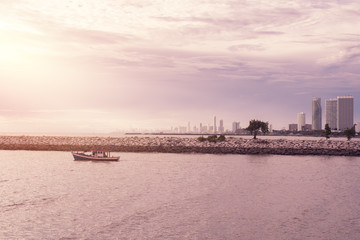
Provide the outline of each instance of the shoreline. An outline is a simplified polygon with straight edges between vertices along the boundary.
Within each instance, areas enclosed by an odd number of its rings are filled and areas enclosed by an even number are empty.
[[[170,153],[188,153],[211,154],[263,154],[286,155],[317,155],[340,156],[360,156],[360,141],[347,141],[322,138],[318,140],[284,139],[263,139],[261,138],[255,139],[233,138],[229,137],[223,142],[211,143],[206,141],[201,143],[197,138],[171,137],[78,137],[52,136],[0,136],[0,150],[23,150],[46,151],[89,151],[95,148],[108,148],[113,152],[147,152]]]

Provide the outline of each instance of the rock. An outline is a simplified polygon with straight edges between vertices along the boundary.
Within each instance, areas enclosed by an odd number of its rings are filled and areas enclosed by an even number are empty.
[[[202,142],[198,141],[197,138],[157,137],[125,137],[121,138],[99,137],[73,137],[29,136],[0,136],[0,149],[5,150],[33,150],[56,151],[88,151],[93,148],[108,148],[113,151],[122,152],[153,152],[186,153],[236,154],[270,154],[293,155],[333,155],[360,156],[360,141],[351,141],[331,140],[326,141],[322,140],[293,140],[277,139],[273,140],[255,139],[229,138],[222,142],[213,143],[208,141]]]

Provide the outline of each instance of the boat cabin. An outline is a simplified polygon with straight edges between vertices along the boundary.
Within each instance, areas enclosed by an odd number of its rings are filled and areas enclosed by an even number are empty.
[[[97,157],[110,157],[110,151],[107,149],[95,149],[97,150],[92,150],[92,156]]]

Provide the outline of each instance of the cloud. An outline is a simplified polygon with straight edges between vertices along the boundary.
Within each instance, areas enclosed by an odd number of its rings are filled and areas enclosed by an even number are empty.
[[[1,107],[10,111],[34,111],[40,109],[68,109],[77,110],[92,109],[118,113],[125,112],[130,116],[151,118],[151,111],[164,118],[168,115],[186,115],[187,111],[198,116],[224,111],[227,116],[244,115],[254,115],[253,109],[258,109],[276,120],[269,109],[284,109],[294,111],[291,106],[301,107],[310,93],[327,96],[337,91],[356,93],[359,86],[360,36],[356,31],[359,27],[358,2],[333,0],[316,2],[308,0],[282,1],[185,0],[181,1],[146,0],[132,1],[66,1],[21,0],[1,2],[0,28],[1,74],[0,86],[10,91],[1,95]],[[47,111],[42,116],[55,114]],[[285,121],[286,117],[279,117],[280,121]]]
[[[132,37],[126,36],[120,34],[102,31],[96,30],[91,30],[72,28],[67,28],[69,29],[64,29],[59,31],[56,35],[59,40],[74,41],[84,44],[116,44],[120,42],[129,41],[133,38]]]
[[[262,51],[266,49],[262,46],[258,44],[238,44],[240,45],[235,45],[228,47],[228,50],[232,52],[235,52],[241,50],[245,49],[243,50],[256,51]]]
[[[341,74],[348,73],[360,74],[360,70],[358,67],[360,63],[360,45],[351,45],[353,46],[343,47],[341,50],[334,54],[329,56],[326,58],[320,60],[320,65],[321,63],[324,67],[324,71],[333,73],[337,73]],[[353,78],[349,76],[348,74],[348,77]]]
[[[258,31],[254,32],[255,34],[264,35],[279,35],[284,34],[284,32],[274,31]]]

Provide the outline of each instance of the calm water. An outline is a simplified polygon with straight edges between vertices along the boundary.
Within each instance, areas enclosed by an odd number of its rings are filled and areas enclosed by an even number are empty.
[[[89,162],[74,162],[70,153],[59,152],[0,151],[0,239],[258,239],[270,240],[287,239],[360,239],[360,158],[342,157],[274,156],[171,154],[151,154],[113,153],[121,156],[121,161],[109,163]]]

